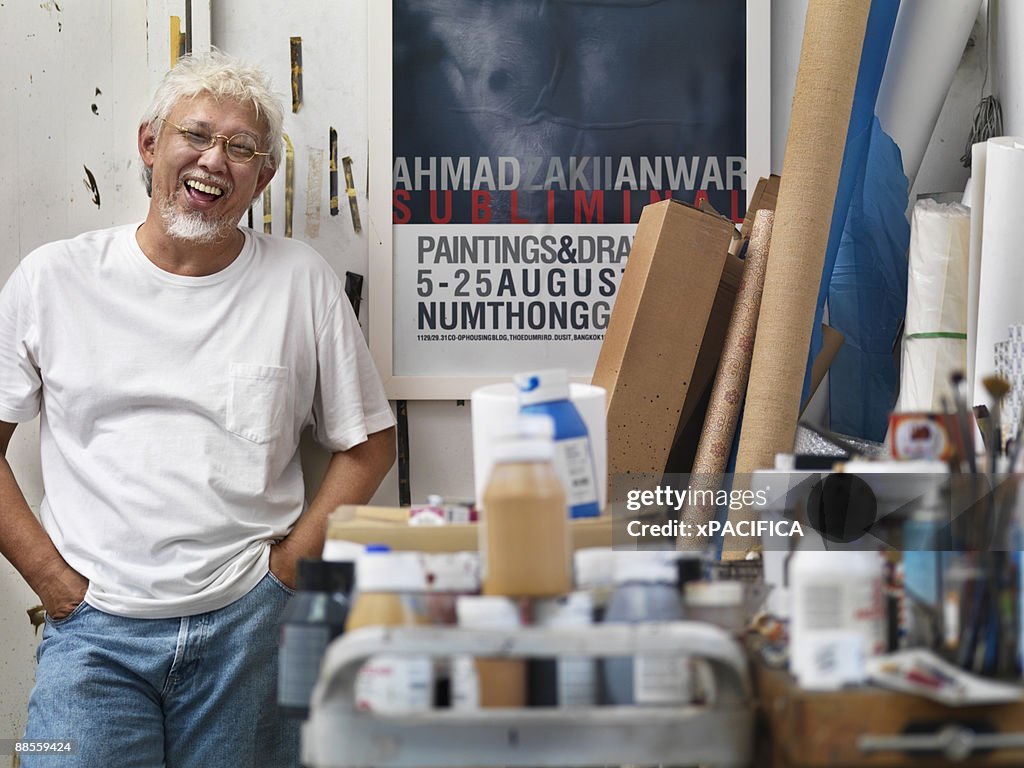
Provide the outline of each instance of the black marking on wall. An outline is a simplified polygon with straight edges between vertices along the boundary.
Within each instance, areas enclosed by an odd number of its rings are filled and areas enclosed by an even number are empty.
[[[338,141],[337,132],[334,127],[330,127],[329,132],[329,183],[330,205],[330,215],[335,216],[339,214],[338,184]]]
[[[357,273],[346,271],[345,276],[345,286],[344,291],[351,304],[357,319],[359,315],[364,277]]]
[[[86,179],[83,180],[87,190],[90,192],[92,201],[99,209],[101,205],[100,192],[95,178],[93,173],[87,166],[83,165],[86,175]]]
[[[396,406],[397,456],[399,496],[399,505],[405,507],[411,506],[411,466],[409,450],[409,436],[407,404],[407,400],[397,400]]]

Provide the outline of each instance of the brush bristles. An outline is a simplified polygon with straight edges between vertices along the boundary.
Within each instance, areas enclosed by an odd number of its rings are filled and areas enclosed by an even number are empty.
[[[1011,387],[1010,383],[1004,378],[998,375],[983,377],[982,383],[989,395],[996,401],[1002,400],[1008,393]]]

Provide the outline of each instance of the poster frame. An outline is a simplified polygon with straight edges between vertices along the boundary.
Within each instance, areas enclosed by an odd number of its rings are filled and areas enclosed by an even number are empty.
[[[478,387],[508,381],[508,376],[471,371],[459,376],[395,375],[393,305],[394,293],[392,200],[393,134],[393,0],[379,0],[368,5],[368,157],[369,161],[368,184],[369,211],[367,228],[369,240],[369,348],[390,400],[464,400]],[[746,0],[746,165],[748,202],[758,178],[770,174],[771,78],[771,0]],[[573,377],[586,383],[590,377]]]

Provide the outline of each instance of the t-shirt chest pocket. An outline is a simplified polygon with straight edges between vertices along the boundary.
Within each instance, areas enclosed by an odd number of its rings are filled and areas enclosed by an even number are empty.
[[[231,363],[229,369],[229,387],[227,403],[226,426],[230,432],[251,441],[259,443],[269,442],[285,428],[287,420],[289,369],[285,367],[235,363]]]

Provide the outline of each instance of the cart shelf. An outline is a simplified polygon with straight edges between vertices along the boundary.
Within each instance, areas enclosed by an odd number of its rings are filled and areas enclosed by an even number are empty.
[[[700,622],[668,622],[636,625],[604,625],[582,628],[528,628],[512,631],[441,628],[366,628],[339,637],[327,650],[302,736],[302,762],[311,768],[374,768],[505,766],[707,765],[738,768],[750,764],[754,734],[754,711],[746,659],[740,645],[727,632]],[[706,660],[714,679],[714,700],[708,705],[559,708],[488,709],[468,712],[439,709],[401,716],[361,711],[355,707],[354,685],[359,668],[370,657],[381,653],[439,656],[471,655],[477,657],[615,657],[665,653],[685,655]]]

